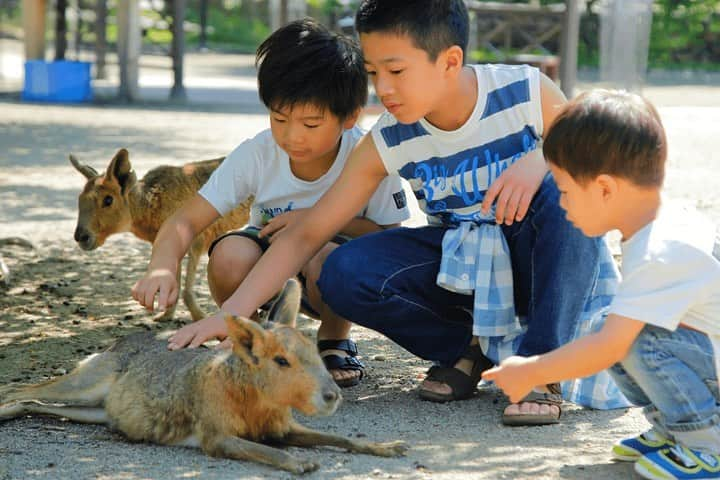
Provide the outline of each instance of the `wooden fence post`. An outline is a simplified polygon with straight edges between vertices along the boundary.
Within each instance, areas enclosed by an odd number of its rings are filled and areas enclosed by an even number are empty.
[[[577,77],[577,63],[580,17],[578,7],[578,0],[565,0],[566,5],[565,14],[563,18],[563,25],[561,41],[561,53],[560,76],[561,88],[568,99],[573,98]]]
[[[45,0],[22,0],[22,13],[24,36],[24,42],[25,60],[33,60],[35,59],[44,60],[45,52],[45,33],[46,17]]]
[[[118,41],[117,46],[120,71],[120,85],[118,94],[121,99],[131,102],[139,98],[139,59],[141,51],[141,38],[139,2],[135,0],[118,0],[117,10]]]

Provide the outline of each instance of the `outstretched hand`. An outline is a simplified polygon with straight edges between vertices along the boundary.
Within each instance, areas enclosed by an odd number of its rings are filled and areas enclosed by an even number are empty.
[[[527,213],[533,197],[539,188],[548,170],[541,148],[531,151],[511,165],[497,178],[493,182],[488,189],[482,204],[482,213],[487,214],[494,203],[496,204],[495,213],[496,223],[510,225],[516,221],[521,221]]]
[[[157,305],[157,309],[163,311],[177,302],[179,290],[176,275],[168,269],[163,268],[151,270],[139,280],[135,284],[132,288],[132,297],[149,311],[154,311],[154,303],[156,294],[158,298]]]
[[[272,243],[276,234],[277,234],[296,221],[307,209],[298,209],[285,212],[272,218],[260,231],[258,235],[262,238],[267,236],[269,238],[269,242]]]
[[[225,320],[225,312],[219,311],[213,315],[188,325],[180,329],[168,339],[168,349],[173,350],[181,349],[186,347],[191,348],[197,348],[205,342],[211,339],[224,339],[228,336],[227,326]]]
[[[530,358],[517,356],[513,356],[502,361],[500,365],[487,370],[482,373],[483,380],[488,381],[493,381],[509,398],[512,403],[517,403],[527,396],[536,385],[529,373],[529,367],[533,360]]]

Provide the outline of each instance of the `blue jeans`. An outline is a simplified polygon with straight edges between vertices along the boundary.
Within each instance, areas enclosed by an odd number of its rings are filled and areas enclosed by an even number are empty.
[[[611,368],[610,371],[617,384],[628,400],[637,405],[645,407],[646,416],[655,429],[665,436],[689,447],[716,453],[720,452],[720,398],[712,345],[704,333],[680,327],[674,332],[646,324],[625,359]]]
[[[473,296],[454,293],[437,286],[436,281],[441,259],[442,239],[447,227],[424,227],[415,229],[397,228],[360,237],[336,249],[325,261],[318,284],[324,301],[337,314],[355,323],[376,330],[417,356],[446,366],[454,364],[468,345],[471,339]],[[585,304],[592,293],[599,273],[598,262],[602,239],[586,237],[569,223],[559,205],[559,193],[552,177],[548,175],[533,199],[526,218],[502,229],[510,248],[513,271],[515,306],[517,314],[526,317],[527,331],[516,352],[523,356],[545,353],[567,342],[575,332],[578,320]]]

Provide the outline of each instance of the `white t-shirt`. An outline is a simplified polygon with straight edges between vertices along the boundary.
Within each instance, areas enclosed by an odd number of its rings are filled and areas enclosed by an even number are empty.
[[[198,192],[221,214],[225,214],[252,195],[256,198],[251,209],[249,224],[256,227],[262,227],[272,218],[287,211],[312,207],[338,178],[352,149],[363,134],[362,130],[356,127],[343,133],[338,154],[330,169],[319,180],[305,181],[295,177],[291,170],[288,155],[276,144],[269,129],[242,143],[231,152]],[[383,180],[365,208],[358,215],[381,225],[396,224],[408,219],[410,215],[400,177],[396,175],[390,175]]]
[[[716,365],[720,368],[720,263],[713,255],[716,237],[714,225],[697,211],[664,201],[657,218],[628,239],[622,243],[622,282],[610,308],[610,312],[673,331],[681,324],[706,333],[713,343]]]

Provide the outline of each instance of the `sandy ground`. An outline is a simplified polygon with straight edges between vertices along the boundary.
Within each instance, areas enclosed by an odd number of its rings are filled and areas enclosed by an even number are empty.
[[[0,383],[38,381],[66,372],[84,355],[103,349],[116,338],[134,331],[175,328],[191,320],[182,304],[173,323],[157,324],[130,299],[130,287],[145,269],[150,247],[129,234],[114,236],[96,252],[81,252],[72,239],[76,215],[76,199],[84,181],[66,160],[70,152],[102,171],[118,147],[127,147],[139,176],[159,164],[175,164],[222,155],[267,124],[266,117],[252,108],[229,106],[182,107],[152,104],[143,107],[27,105],[8,101],[0,104],[0,237],[21,236],[36,244],[35,251],[12,245],[0,249],[12,272],[11,284],[0,289]],[[375,440],[405,439],[412,447],[405,458],[383,459],[326,449],[292,452],[317,459],[322,467],[307,478],[484,479],[632,479],[632,465],[612,463],[608,452],[613,440],[640,432],[646,425],[638,410],[588,411],[568,404],[561,425],[538,428],[503,428],[499,420],[505,397],[493,389],[484,389],[472,400],[443,405],[420,402],[415,391],[428,365],[373,332],[355,326],[353,333],[368,368],[367,377],[359,387],[344,390],[344,403],[332,418],[301,419],[308,425],[338,434]],[[75,425],[56,419],[26,418],[0,423],[0,479],[173,479],[290,478],[289,474],[253,464],[208,458],[197,450],[130,443],[103,427]],[[693,95],[685,96],[684,90],[654,90],[671,143],[667,192],[694,204],[720,223],[719,154],[720,150],[718,88],[689,88]],[[199,278],[197,288],[202,307],[213,310],[205,278]],[[300,326],[311,337],[318,324],[306,318]]]

